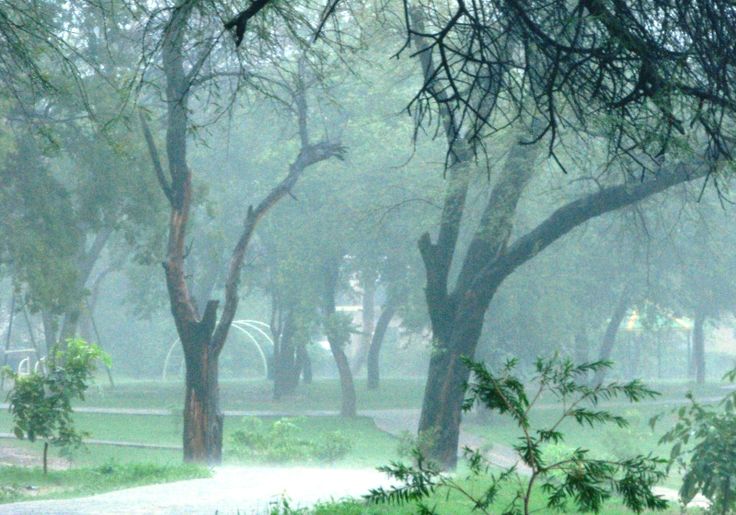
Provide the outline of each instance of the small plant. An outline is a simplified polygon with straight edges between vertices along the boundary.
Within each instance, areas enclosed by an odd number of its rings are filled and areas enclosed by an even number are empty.
[[[353,448],[350,440],[344,435],[337,431],[327,433],[316,439],[309,439],[302,436],[303,431],[298,424],[298,419],[280,419],[268,426],[259,419],[255,418],[247,418],[243,420],[244,427],[234,432],[231,437],[232,447],[232,452],[239,457],[256,459],[260,461],[279,462],[307,461],[312,460],[323,462],[333,462],[345,456]]]
[[[4,368],[3,373],[13,381],[13,386],[7,397],[13,419],[13,431],[17,438],[22,439],[26,438],[32,442],[38,439],[43,440],[43,471],[47,474],[47,459],[49,444],[59,447],[68,454],[70,450],[81,446],[83,438],[89,435],[85,432],[77,431],[73,423],[71,402],[75,399],[84,400],[84,394],[93,378],[96,360],[102,360],[109,365],[109,358],[99,347],[79,339],[68,339],[64,348],[57,345],[53,349],[46,364],[46,371],[24,376],[20,376],[9,368]]]
[[[673,427],[661,437],[660,443],[672,444],[669,467],[676,466],[683,474],[683,482],[679,492],[681,502],[686,505],[700,492],[711,501],[710,512],[723,514],[736,512],[736,390],[721,400],[718,405],[711,406],[698,403],[690,392],[685,396],[691,403],[674,410],[678,419]],[[731,382],[736,381],[736,369],[723,376]],[[661,415],[651,419],[650,423],[654,429]]]
[[[649,455],[613,460],[592,458],[588,450],[577,447],[565,448],[561,425],[566,419],[591,428],[610,423],[624,428],[628,423],[624,418],[597,408],[598,402],[622,396],[632,402],[658,395],[637,380],[625,384],[611,383],[607,385],[589,386],[585,379],[587,375],[611,366],[610,362],[602,361],[575,366],[570,360],[555,356],[549,359],[538,359],[535,366],[536,374],[529,386],[533,388],[533,396],[527,396],[527,386],[513,373],[518,361],[509,360],[499,374],[494,374],[481,363],[465,360],[475,381],[469,385],[469,396],[462,407],[467,411],[478,403],[493,411],[512,417],[519,429],[520,435],[514,449],[520,461],[499,473],[491,473],[490,463],[478,450],[464,449],[469,469],[468,481],[488,481],[480,494],[473,493],[452,475],[444,473],[417,448],[412,452],[415,462],[412,466],[395,462],[379,469],[400,482],[398,486],[371,490],[367,498],[371,502],[404,504],[414,502],[422,514],[437,513],[424,502],[434,493],[454,491],[469,501],[474,511],[514,515],[531,513],[530,503],[534,487],[538,485],[545,496],[547,510],[559,511],[571,502],[577,512],[599,512],[606,501],[614,494],[620,495],[625,506],[638,513],[646,509],[665,510],[668,502],[652,493],[651,487],[666,476],[662,468],[666,461]],[[530,419],[530,411],[542,396],[552,397],[560,403],[561,414],[548,427],[534,428]],[[502,488],[512,488],[513,496],[507,506],[491,508]]]

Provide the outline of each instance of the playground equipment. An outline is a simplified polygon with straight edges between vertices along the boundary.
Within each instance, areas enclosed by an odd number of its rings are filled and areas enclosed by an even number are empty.
[[[270,345],[272,351],[274,344],[272,339],[267,332],[270,328],[269,324],[256,320],[237,320],[232,323],[231,327],[246,337],[245,341],[253,345],[257,351],[261,359],[265,378],[268,378],[268,367],[269,369],[267,354],[262,345],[263,340]],[[175,349],[179,347],[180,339],[176,338],[169,347],[164,361],[162,373],[162,380],[166,380],[171,359]],[[182,357],[179,368],[180,373],[183,370],[184,364]],[[261,341],[256,337],[259,336]]]

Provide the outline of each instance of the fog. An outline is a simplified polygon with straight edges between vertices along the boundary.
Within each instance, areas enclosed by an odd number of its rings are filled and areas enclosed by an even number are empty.
[[[732,187],[736,73],[734,7],[728,2],[540,2],[167,1],[99,0],[80,2],[0,0],[0,328],[4,409],[0,414],[0,513],[524,513],[733,512],[736,508],[736,389],[736,241]]]

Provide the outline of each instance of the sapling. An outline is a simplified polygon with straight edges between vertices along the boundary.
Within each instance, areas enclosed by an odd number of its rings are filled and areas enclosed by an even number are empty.
[[[512,418],[519,431],[519,437],[513,448],[518,458],[517,464],[497,472],[481,451],[465,448],[469,472],[465,482],[452,474],[443,472],[436,464],[426,459],[420,447],[414,450],[414,463],[410,465],[395,462],[379,469],[398,481],[399,485],[371,490],[366,499],[373,502],[405,504],[414,503],[422,514],[436,513],[436,508],[425,503],[433,494],[454,492],[469,501],[474,511],[498,514],[530,514],[532,493],[539,490],[544,496],[547,510],[562,510],[570,502],[576,512],[599,512],[606,501],[616,494],[621,497],[623,504],[635,512],[666,509],[667,502],[652,492],[652,487],[665,477],[664,460],[651,455],[612,460],[594,458],[589,450],[577,447],[564,455],[547,451],[549,446],[562,443],[566,438],[561,429],[563,422],[571,420],[580,425],[593,428],[606,424],[624,427],[629,423],[623,418],[599,407],[601,401],[622,397],[633,403],[659,395],[637,380],[621,384],[616,382],[591,386],[585,378],[611,366],[607,360],[576,365],[568,359],[553,356],[547,359],[537,358],[534,377],[527,383],[515,375],[517,360],[508,360],[499,373],[492,372],[484,364],[466,359],[465,364],[470,368],[472,375],[463,409],[467,411],[477,404]],[[559,415],[545,427],[534,427],[529,414],[538,401],[559,403]],[[511,491],[512,496],[505,506],[496,506],[501,490]],[[480,483],[482,487],[479,493],[467,485]]]
[[[97,345],[88,343],[80,339],[68,339],[63,347],[58,345],[54,346],[46,361],[45,369],[26,375],[20,375],[6,367],[2,372],[13,381],[13,386],[7,396],[13,421],[13,431],[17,438],[31,441],[42,440],[44,444],[43,451],[43,471],[47,474],[47,463],[48,449],[50,445],[58,446],[67,451],[80,446],[83,438],[88,436],[87,432],[79,431],[75,428],[72,416],[73,411],[71,403],[75,399],[83,400],[85,392],[93,378],[98,359],[109,366],[110,359]]]

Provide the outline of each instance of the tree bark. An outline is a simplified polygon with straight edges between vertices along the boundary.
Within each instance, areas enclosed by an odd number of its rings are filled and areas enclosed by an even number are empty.
[[[622,293],[615,307],[604,334],[598,356],[598,361],[605,361],[609,360],[612,353],[620,326],[624,319],[630,303],[630,296],[626,289]],[[602,384],[605,378],[607,371],[606,369],[601,369],[596,372],[592,382],[593,386]]]
[[[384,307],[378,320],[372,337],[367,358],[367,386],[369,390],[375,390],[379,388],[380,384],[380,353],[383,341],[387,330],[396,310],[394,304],[389,300]]]
[[[222,455],[222,443],[223,417],[219,405],[218,362],[222,347],[215,346],[213,339],[216,317],[217,301],[210,301],[205,309],[205,313],[201,321],[189,322],[180,334],[184,351],[186,369],[183,444],[184,460],[188,462],[220,464]]]
[[[469,378],[469,370],[462,358],[473,358],[482,329],[484,315],[493,294],[479,297],[472,293],[458,307],[456,316],[441,327],[434,326],[435,336],[419,424],[419,434],[426,447],[422,450],[427,457],[446,469],[453,469],[457,463],[459,435],[465,387]]]
[[[695,314],[693,329],[693,346],[692,357],[695,373],[695,377],[697,385],[703,385],[705,382],[705,349],[704,326],[706,319],[706,315],[703,309],[698,309]]]

